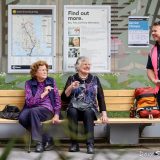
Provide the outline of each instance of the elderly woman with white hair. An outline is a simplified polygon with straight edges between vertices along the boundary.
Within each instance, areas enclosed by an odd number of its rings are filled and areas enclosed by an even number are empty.
[[[69,126],[71,142],[71,146],[69,148],[69,152],[77,152],[81,149],[79,149],[78,139],[77,134],[78,136],[78,121],[83,121],[85,134],[86,136],[87,153],[90,154],[94,154],[94,122],[97,118],[98,112],[98,107],[101,114],[101,119],[103,123],[107,123],[108,120],[106,110],[106,106],[105,104],[103,90],[100,82],[98,77],[91,74],[90,73],[90,63],[89,58],[83,56],[78,58],[76,62],[75,67],[77,73],[69,77],[67,81],[64,89],[61,96],[62,101],[68,101],[69,103],[67,110],[67,117],[69,121],[68,126]]]

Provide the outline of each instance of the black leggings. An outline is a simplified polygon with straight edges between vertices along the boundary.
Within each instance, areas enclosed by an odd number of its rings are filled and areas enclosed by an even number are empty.
[[[69,121],[68,127],[69,127],[71,142],[72,143],[77,143],[78,127],[78,120],[83,121],[85,134],[86,136],[86,144],[94,144],[94,124],[95,114],[93,110],[92,109],[88,109],[84,111],[80,111],[77,109],[72,107],[68,107],[70,108],[67,111],[67,117]]]

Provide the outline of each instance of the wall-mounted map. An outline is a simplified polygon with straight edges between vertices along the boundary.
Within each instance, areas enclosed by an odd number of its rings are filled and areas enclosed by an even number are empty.
[[[33,6],[32,6],[13,5],[9,6],[9,31],[9,35],[8,40],[9,40],[8,65],[8,72],[16,73],[23,72],[28,72],[30,68],[30,64],[31,64],[35,61],[42,59],[42,60],[46,60],[50,66],[50,71],[54,72],[55,66],[56,66],[54,62],[55,60],[55,46],[56,48],[55,41],[56,36],[55,27],[55,21],[56,23],[55,16],[56,18],[55,6],[49,5],[51,6],[39,6],[35,5]]]

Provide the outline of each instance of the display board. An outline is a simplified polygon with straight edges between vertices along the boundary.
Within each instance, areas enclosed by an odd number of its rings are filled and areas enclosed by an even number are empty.
[[[111,59],[111,55],[110,50],[111,46],[110,42],[111,38],[111,20],[110,22],[111,16],[111,7],[106,5],[101,6],[95,5],[97,6],[89,5],[73,5],[75,6],[69,5],[65,5],[64,8],[64,47],[63,52],[64,50],[63,61],[63,71],[66,72],[70,72],[75,71],[74,66],[76,59],[80,56],[86,56],[90,58],[91,64],[91,71],[93,72],[102,73],[110,72]]]
[[[128,46],[131,47],[148,47],[149,45],[149,17],[145,16],[129,16],[128,19]]]
[[[8,72],[11,73],[28,73],[30,69],[30,65],[34,62],[38,60],[44,60],[49,64],[50,72],[55,72],[56,66],[56,59],[55,61],[56,53],[56,6],[54,5],[9,5],[8,8]]]

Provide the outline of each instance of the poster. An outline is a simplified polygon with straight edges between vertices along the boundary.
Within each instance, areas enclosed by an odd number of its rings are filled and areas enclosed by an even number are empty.
[[[104,6],[82,5],[81,6],[77,5],[72,6],[70,5],[65,5],[64,8],[64,48],[63,71],[66,72],[70,72],[75,71],[74,65],[76,61],[76,59],[80,56],[86,56],[90,58],[91,64],[91,72],[103,73],[110,72],[111,55],[110,53],[111,43],[110,45],[111,33],[111,24],[110,19],[111,19],[110,15],[111,10],[110,6],[102,5]]]
[[[128,47],[148,47],[149,45],[149,17],[143,16],[139,17],[141,16],[129,16],[128,23]]]
[[[55,72],[55,67],[56,67],[55,63],[56,49],[56,7],[53,5],[9,5],[8,12],[8,72],[11,73],[28,73],[30,69],[30,65],[34,62],[38,60],[42,60],[46,61],[49,65],[49,69],[50,73]]]

